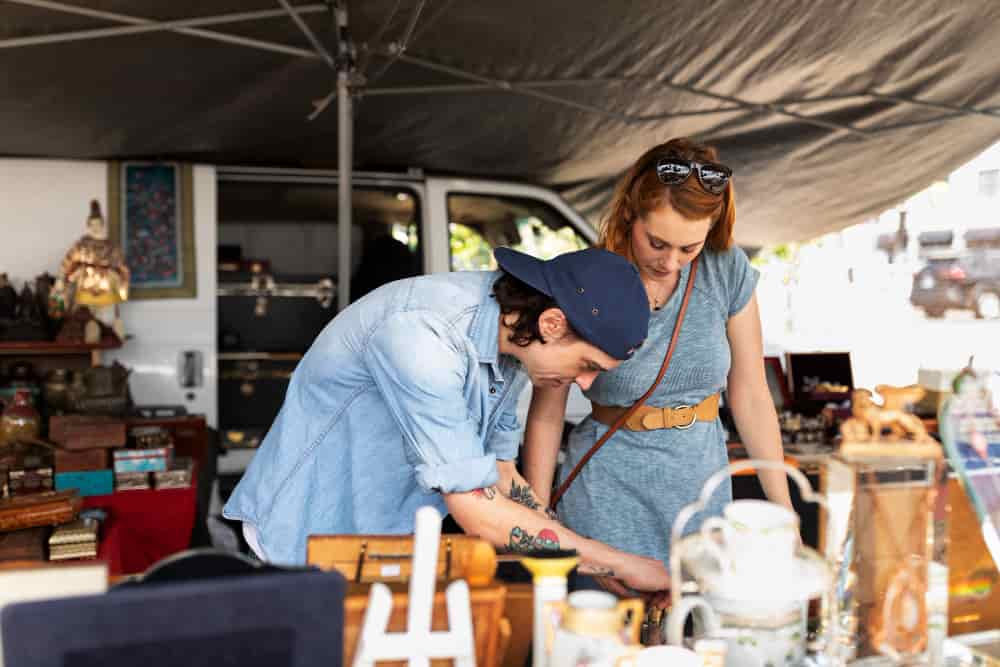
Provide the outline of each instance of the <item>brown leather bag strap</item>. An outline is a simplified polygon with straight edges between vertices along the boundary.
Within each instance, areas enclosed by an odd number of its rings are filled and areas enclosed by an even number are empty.
[[[683,298],[673,330],[671,339],[656,379],[644,394],[615,421],[582,458],[560,486],[552,497],[549,506],[554,511],[558,503],[588,461],[635,412],[652,394],[659,385],[665,374],[677,343],[682,323],[684,319],[697,272],[699,256],[691,264],[688,280]]]

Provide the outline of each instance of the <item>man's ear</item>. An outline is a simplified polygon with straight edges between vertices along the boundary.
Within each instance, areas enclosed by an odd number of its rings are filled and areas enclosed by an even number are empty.
[[[549,308],[542,312],[539,316],[538,320],[539,330],[545,342],[550,342],[560,340],[567,336],[571,330],[567,319],[562,311],[557,308]]]

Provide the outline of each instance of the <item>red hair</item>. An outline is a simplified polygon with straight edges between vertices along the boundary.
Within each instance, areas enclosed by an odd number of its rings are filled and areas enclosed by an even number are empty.
[[[726,250],[731,246],[735,216],[735,202],[732,179],[721,195],[712,194],[703,188],[697,176],[693,174],[682,184],[671,187],[662,183],[655,172],[658,159],[669,157],[681,158],[698,162],[718,162],[716,148],[685,138],[676,138],[647,150],[619,180],[607,213],[601,222],[598,246],[617,253],[631,259],[630,233],[634,223],[650,212],[669,204],[684,218],[692,220],[711,218],[712,224],[704,245],[714,251]]]

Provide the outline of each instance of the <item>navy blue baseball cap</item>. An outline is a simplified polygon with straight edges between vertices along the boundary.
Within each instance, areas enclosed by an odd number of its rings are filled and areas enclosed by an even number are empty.
[[[627,360],[647,337],[650,314],[648,298],[637,269],[622,256],[603,249],[591,248],[560,255],[550,260],[541,260],[509,248],[501,247],[493,252],[501,269],[552,298],[565,315],[573,328],[582,338],[618,360]]]

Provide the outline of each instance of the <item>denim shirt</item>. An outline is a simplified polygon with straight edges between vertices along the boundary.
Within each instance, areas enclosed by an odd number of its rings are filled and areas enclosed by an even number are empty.
[[[515,404],[528,379],[517,359],[498,353],[499,307],[490,294],[499,272],[459,272],[418,277],[387,284],[345,309],[322,331],[294,371],[281,410],[223,511],[225,517],[251,523],[267,560],[285,564],[304,563],[308,534],[399,534],[413,532],[415,510],[428,504],[447,514],[443,493],[465,492],[497,483],[496,460],[514,460],[522,437]]]

